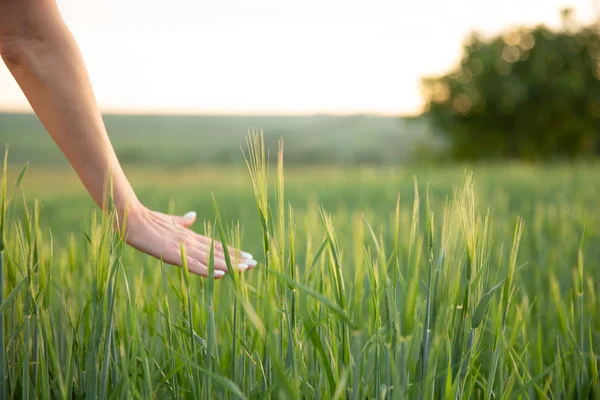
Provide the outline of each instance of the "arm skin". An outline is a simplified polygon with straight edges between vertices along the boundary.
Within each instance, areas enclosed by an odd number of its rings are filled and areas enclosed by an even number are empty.
[[[126,242],[133,247],[156,258],[162,258],[166,263],[181,266],[180,242],[184,243],[189,271],[202,276],[208,276],[207,262],[211,239],[197,234],[188,228],[195,222],[195,213],[189,213],[182,217],[168,215],[147,209],[138,199],[122,169],[107,134],[78,45],[63,20],[55,0],[0,0],[0,55],[25,95],[34,111],[50,135],[67,159],[98,206],[102,208],[104,203],[106,178],[111,177],[118,221],[127,215],[126,232]],[[222,245],[215,241],[215,278],[221,278],[228,268],[225,264]],[[249,254],[231,248],[233,258],[239,256],[241,263],[237,266],[241,270],[254,267],[256,263]]]

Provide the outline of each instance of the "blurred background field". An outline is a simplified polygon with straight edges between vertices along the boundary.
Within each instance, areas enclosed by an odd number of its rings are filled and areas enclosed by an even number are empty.
[[[436,141],[425,118],[369,115],[263,116],[237,116],[118,115],[108,114],[104,117],[106,126],[120,161],[125,165],[152,166],[171,168],[201,165],[244,165],[241,148],[245,146],[248,130],[254,128],[264,130],[266,148],[276,155],[278,139],[282,138],[286,144],[286,165],[334,165],[354,166],[363,164],[372,165],[398,165],[415,160],[414,155],[421,145]],[[0,140],[11,145],[11,163],[31,162],[32,164],[65,166],[66,161],[35,115],[0,113]]]

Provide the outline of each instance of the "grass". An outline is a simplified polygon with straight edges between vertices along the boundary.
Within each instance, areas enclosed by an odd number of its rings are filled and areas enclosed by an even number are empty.
[[[162,206],[170,198],[205,211],[204,233],[218,240],[251,251],[259,262],[258,268],[242,274],[234,272],[219,281],[189,275],[186,269],[164,265],[125,246],[102,213],[93,213],[85,224],[67,200],[49,200],[42,215],[40,202],[27,200],[18,183],[27,186],[27,175],[14,173],[16,184],[8,185],[6,168],[3,181],[2,222],[3,264],[2,279],[0,372],[3,376],[2,398],[310,398],[427,398],[599,398],[600,305],[597,294],[600,271],[597,267],[600,214],[596,205],[600,172],[592,165],[559,168],[548,172],[532,167],[483,168],[475,175],[460,171],[420,170],[425,183],[404,172],[377,170],[294,172],[284,175],[282,146],[275,165],[270,165],[260,133],[251,133],[245,154],[250,178],[233,184],[222,174],[199,182],[199,192],[174,192],[171,178],[159,196],[156,181],[140,192],[151,205]],[[68,210],[53,219],[53,211]],[[207,200],[195,198],[201,191]]]

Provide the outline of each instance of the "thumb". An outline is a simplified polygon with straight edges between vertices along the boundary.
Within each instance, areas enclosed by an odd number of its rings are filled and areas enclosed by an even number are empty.
[[[192,211],[189,212],[182,216],[172,216],[173,220],[177,223],[185,227],[190,227],[195,222],[196,218],[196,212]]]

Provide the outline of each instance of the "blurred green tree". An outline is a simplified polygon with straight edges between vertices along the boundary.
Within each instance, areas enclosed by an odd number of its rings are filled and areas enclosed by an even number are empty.
[[[431,121],[433,129],[449,140],[451,157],[462,159],[518,159],[535,160],[559,158],[587,157],[600,155],[600,37],[598,27],[578,25],[573,18],[571,10],[567,9],[561,11],[564,25],[558,31],[542,26],[516,28],[486,40],[475,31],[465,43],[460,64],[456,69],[443,76],[424,78],[423,85],[426,101],[426,114]]]

